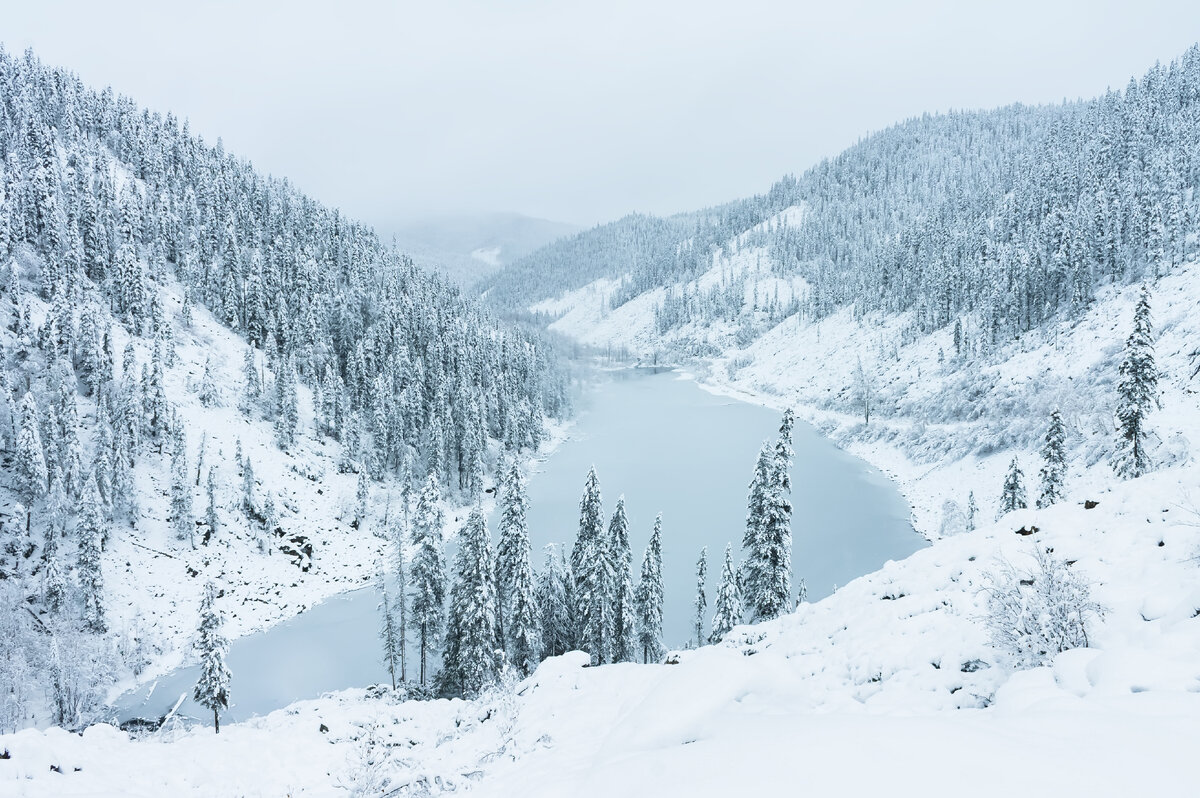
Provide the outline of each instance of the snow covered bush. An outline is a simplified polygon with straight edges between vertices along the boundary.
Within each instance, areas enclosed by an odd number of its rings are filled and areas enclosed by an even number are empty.
[[[1083,576],[1072,569],[1072,562],[1054,556],[1051,550],[1038,547],[1033,554],[1033,568],[1022,571],[1007,560],[1001,560],[996,569],[986,575],[987,611],[985,621],[993,645],[1010,655],[1019,667],[1036,667],[1046,663],[1059,653],[1074,648],[1087,647],[1089,623],[1101,616],[1102,608],[1091,600],[1089,584]]]

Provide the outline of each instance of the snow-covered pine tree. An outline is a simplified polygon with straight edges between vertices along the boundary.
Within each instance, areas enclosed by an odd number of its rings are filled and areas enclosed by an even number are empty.
[[[403,656],[403,639],[398,626],[394,604],[390,596],[382,569],[377,580],[377,588],[380,598],[378,608],[380,612],[380,639],[383,651],[383,661],[390,675],[392,690],[396,687],[397,672],[400,668],[400,664]],[[403,596],[398,600],[403,604]]]
[[[363,529],[368,515],[368,505],[370,489],[370,481],[365,466],[360,466],[356,487],[355,500],[355,514],[354,527],[358,529]]]
[[[612,629],[615,571],[610,543],[604,529],[602,502],[598,478],[593,466],[589,471],[580,505],[580,518],[579,531],[572,553],[572,569],[575,579],[576,616],[579,630],[577,644],[581,649],[590,652],[594,664],[604,664],[612,661]]]
[[[693,608],[693,632],[697,647],[704,646],[705,636],[704,632],[707,609],[706,582],[707,574],[707,547],[702,547],[696,568],[696,591]]]
[[[751,483],[748,490],[746,527],[743,537],[743,558],[740,581],[748,607],[756,617],[764,587],[763,539],[769,494],[772,489],[773,473],[772,447],[764,440],[757,458]]]
[[[217,510],[217,491],[216,466],[209,466],[206,487],[206,494],[207,500],[205,518],[207,528],[204,538],[206,544],[219,532],[219,522]]]
[[[1048,507],[1064,499],[1064,491],[1066,471],[1066,430],[1060,411],[1056,409],[1052,412],[1041,452],[1043,462],[1040,472],[1040,492],[1036,504],[1038,508]]]
[[[522,675],[530,673],[540,659],[542,647],[540,620],[531,561],[531,551],[527,527],[527,503],[524,478],[514,457],[503,481],[500,503],[500,537],[497,553],[497,598],[502,640],[505,644],[509,660]]]
[[[508,642],[507,625],[510,595],[515,574],[522,556],[527,563],[529,559],[529,544],[527,530],[527,504],[524,480],[515,459],[510,466],[501,465],[498,503],[499,515],[499,536],[496,561],[497,591],[501,637],[503,641]]]
[[[252,516],[257,512],[255,496],[255,476],[253,467],[251,461],[248,456],[242,459],[242,506],[245,513]]]
[[[641,649],[644,663],[657,662],[664,654],[662,625],[664,592],[661,535],[662,517],[660,513],[656,518],[651,536],[643,556],[637,593],[638,617],[638,639]]]
[[[858,357],[856,364],[853,389],[855,403],[864,417],[864,424],[868,426],[874,403],[874,381],[863,365],[861,357]]]
[[[194,536],[195,524],[192,518],[192,494],[187,461],[186,440],[182,425],[177,425],[174,434],[174,443],[172,451],[170,491],[171,495],[171,514],[173,527],[178,540],[190,540],[193,549],[195,545]]]
[[[742,608],[740,594],[732,557],[732,546],[730,542],[726,548],[717,595],[709,640],[713,643],[720,642],[731,629],[741,623]]]
[[[104,592],[101,559],[101,542],[104,536],[100,512],[95,495],[85,501],[76,532],[78,544],[78,581],[83,604],[83,616],[86,627],[92,632],[101,633],[106,630],[103,596]]]
[[[293,445],[298,426],[298,412],[295,367],[289,358],[280,365],[276,380],[276,406],[275,433],[276,441],[280,448],[286,450]]]
[[[399,640],[400,681],[407,681],[407,672],[408,598],[408,568],[406,560],[408,529],[408,513],[403,513],[399,522],[393,525],[392,538],[393,564],[392,569],[396,588],[396,597],[393,604],[397,633]]]
[[[966,515],[966,531],[974,531],[977,526],[977,522],[978,506],[974,496],[973,491],[969,491],[968,495]]]
[[[482,509],[476,506],[471,512],[458,537],[458,549],[455,560],[454,628],[448,636],[444,668],[457,668],[457,677],[450,680],[460,684],[464,695],[473,696],[498,678],[502,661],[497,633],[495,576],[490,537]]]
[[[219,733],[219,712],[228,707],[231,674],[226,663],[228,644],[223,634],[224,616],[216,604],[217,591],[212,581],[206,583],[200,610],[200,620],[196,645],[200,657],[201,673],[193,691],[193,700],[213,712],[215,733]]]
[[[1026,493],[1023,482],[1025,476],[1019,465],[1018,459],[1014,457],[1011,462],[1005,478],[999,502],[998,518],[1017,509],[1023,509],[1027,507]]]
[[[1150,463],[1147,447],[1146,415],[1158,404],[1157,387],[1158,374],[1156,370],[1148,287],[1143,286],[1134,314],[1134,328],[1126,341],[1123,358],[1120,366],[1117,390],[1117,435],[1115,448],[1111,461],[1115,474],[1124,479],[1133,479],[1149,471]]]
[[[558,656],[570,650],[574,639],[574,631],[567,589],[570,577],[565,564],[565,555],[559,552],[553,544],[545,546],[545,559],[543,568],[538,576],[536,601],[540,614],[540,627],[542,635],[543,656]]]
[[[623,496],[619,496],[608,530],[609,543],[615,571],[614,578],[615,594],[613,604],[613,662],[636,661],[637,652],[635,599],[632,578],[632,555],[629,540],[628,523]]]
[[[445,621],[446,573],[444,546],[444,519],[438,482],[435,474],[430,474],[418,498],[413,519],[413,557],[410,570],[412,595],[412,620],[418,636],[420,659],[420,680],[423,685],[427,683],[427,661],[429,653],[437,643]]]
[[[262,393],[262,386],[256,361],[255,350],[253,346],[247,346],[244,353],[243,368],[243,385],[238,407],[243,414],[255,418],[260,405]]]
[[[217,407],[220,403],[220,393],[216,382],[216,378],[210,357],[205,360],[202,377],[198,390],[198,398],[201,404],[206,407]]]
[[[791,559],[792,541],[791,520],[792,508],[790,500],[791,483],[793,412],[788,408],[783,415],[778,437],[770,458],[767,488],[763,497],[763,520],[755,551],[755,566],[752,572],[756,578],[754,603],[752,609],[756,619],[763,620],[774,618],[788,611],[791,606]]]
[[[42,585],[44,606],[51,612],[58,613],[63,607],[67,593],[67,586],[66,579],[59,556],[57,541],[53,534],[47,534],[43,551],[45,565]]]
[[[18,488],[30,506],[46,495],[48,488],[47,481],[48,477],[47,468],[39,425],[37,405],[31,393],[24,394],[21,407],[21,425],[16,444],[16,460],[14,465]]]

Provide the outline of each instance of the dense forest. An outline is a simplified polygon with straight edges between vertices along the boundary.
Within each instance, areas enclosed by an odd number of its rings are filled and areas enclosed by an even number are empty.
[[[317,202],[189,132],[187,122],[141,109],[129,98],[87,88],[70,72],[0,51],[0,263],[3,268],[0,343],[0,437],[4,451],[5,522],[0,532],[0,585],[8,599],[0,683],[16,684],[29,669],[51,674],[58,722],[72,722],[107,655],[100,644],[71,656],[56,641],[89,637],[53,635],[48,649],[44,630],[78,629],[101,637],[106,628],[102,553],[112,535],[141,521],[138,474],[149,464],[171,470],[169,522],[183,545],[206,544],[217,526],[213,469],[208,469],[208,513],[192,512],[192,495],[200,486],[204,452],[168,397],[172,371],[199,364],[181,364],[175,341],[202,307],[244,340],[242,385],[217,385],[213,353],[194,389],[201,405],[211,406],[235,391],[244,418],[273,425],[275,443],[285,453],[297,445],[302,412],[306,435],[340,442],[339,471],[359,473],[363,497],[372,479],[435,480],[450,499],[479,496],[496,452],[538,448],[546,419],[567,412],[566,380],[551,349],[536,335],[498,322],[475,302],[379,241],[374,232]],[[246,522],[267,529],[276,524],[268,486],[258,487],[238,440],[236,468],[246,483]]]

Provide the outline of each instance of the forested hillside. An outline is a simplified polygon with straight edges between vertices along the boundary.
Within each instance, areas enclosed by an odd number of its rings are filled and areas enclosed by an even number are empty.
[[[135,671],[156,652],[132,617],[143,609],[139,591],[198,596],[197,570],[241,568],[255,552],[265,558],[246,569],[246,585],[268,572],[277,592],[314,571],[346,580],[371,554],[319,556],[323,546],[352,546],[363,540],[373,480],[407,495],[412,484],[432,480],[450,500],[478,498],[498,452],[538,448],[546,419],[566,411],[565,382],[549,349],[527,332],[501,325],[444,281],[420,270],[359,225],[189,132],[187,122],[140,108],[126,97],[87,88],[69,72],[0,51],[0,262],[3,266],[0,431],[4,451],[0,583],[5,605],[0,683],[51,685],[58,723],[75,724],[94,696],[95,681],[121,675],[122,665],[106,666],[115,644]],[[3,725],[18,726],[39,700],[9,695]],[[114,567],[138,568],[138,556],[161,557],[150,571],[104,581]],[[343,514],[339,495],[348,480],[359,510]],[[123,636],[105,635],[119,620]],[[242,623],[255,626],[253,604]],[[161,601],[154,614],[172,615]]]
[[[1200,49],[1193,47],[1181,58],[1095,100],[1040,107],[1013,106],[992,111],[925,115],[877,133],[794,179],[783,179],[764,196],[666,220],[635,216],[549,246],[504,271],[484,287],[495,302],[511,303],[516,296],[545,300],[604,277],[620,283],[605,292],[611,310],[655,288],[665,289],[654,301],[658,332],[764,309],[766,292],[756,295],[753,283],[775,277],[803,279],[805,291],[796,309],[814,320],[853,304],[856,313],[913,311],[913,332],[926,333],[971,316],[970,345],[985,350],[1054,319],[1078,317],[1102,285],[1147,279],[1194,254],[1200,165]],[[767,260],[757,277],[730,268],[707,283],[695,279],[743,249],[764,249]],[[804,209],[802,224],[768,221],[787,205]]]

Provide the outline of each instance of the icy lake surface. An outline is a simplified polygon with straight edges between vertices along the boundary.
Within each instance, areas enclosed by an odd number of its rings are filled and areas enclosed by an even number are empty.
[[[619,495],[625,495],[634,560],[634,580],[656,513],[662,512],[666,604],[664,612],[668,647],[681,645],[691,636],[696,562],[702,547],[708,546],[710,613],[726,542],[733,542],[737,560],[745,519],[747,489],[761,441],[775,438],[780,415],[773,411],[707,392],[677,373],[633,370],[615,373],[586,395],[569,439],[529,477],[529,521],[535,568],[541,569],[546,543],[572,543],[578,521],[578,505],[588,467],[596,466],[608,515]],[[797,424],[794,434],[793,505],[793,586],[804,578],[811,601],[892,559],[902,559],[925,544],[909,525],[908,507],[893,484],[877,471],[837,448],[808,425]],[[369,588],[338,596],[266,631],[237,640],[231,645],[228,662],[232,675],[229,721],[243,720],[325,692],[388,681],[377,640],[377,595]],[[190,692],[199,668],[188,666],[121,697],[115,704],[118,718],[161,716],[186,692],[180,713],[204,719],[210,714],[190,701]],[[410,645],[410,676],[416,654]]]

